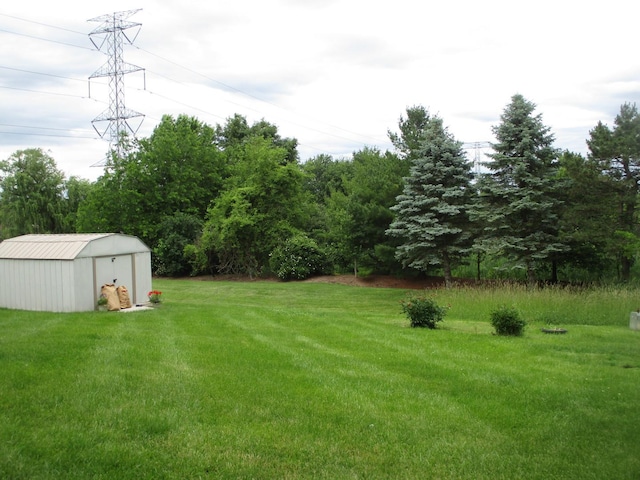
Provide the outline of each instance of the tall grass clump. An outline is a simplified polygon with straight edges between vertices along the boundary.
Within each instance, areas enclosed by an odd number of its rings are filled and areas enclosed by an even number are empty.
[[[437,290],[432,292],[432,296],[441,303],[450,303],[453,307],[449,313],[461,319],[482,322],[490,318],[491,312],[501,305],[510,305],[522,312],[529,323],[535,323],[561,325],[587,325],[598,326],[611,325],[624,326],[628,324],[629,312],[640,310],[640,288],[625,286],[587,286],[583,287],[552,285],[529,290],[525,285],[509,282],[495,282],[491,284],[463,286],[447,290]]]

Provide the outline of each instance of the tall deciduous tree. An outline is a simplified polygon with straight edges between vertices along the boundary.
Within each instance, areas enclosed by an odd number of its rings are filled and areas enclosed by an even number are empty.
[[[559,183],[557,175],[557,150],[553,147],[554,137],[550,132],[550,128],[544,125],[540,114],[534,115],[535,105],[518,94],[513,97],[501,116],[501,123],[492,128],[498,142],[493,145],[494,153],[488,155],[492,159],[485,165],[491,172],[481,176],[480,189],[483,206],[478,212],[478,218],[484,225],[484,233],[498,250],[517,265],[526,268],[528,285],[533,286],[537,280],[537,270],[542,262],[548,262],[552,255],[567,248],[558,240],[559,207],[561,203],[558,197]]]
[[[123,159],[114,159],[113,164],[98,180],[87,201],[82,205],[78,215],[79,226],[84,231],[120,231],[138,236],[153,248],[162,236],[161,223],[165,217],[171,217],[179,212],[203,218],[211,201],[218,196],[226,176],[224,159],[215,142],[213,128],[192,117],[181,115],[176,118],[165,116],[149,138],[141,139]]]
[[[153,251],[153,265],[155,273],[161,276],[177,276],[190,274],[192,269],[191,260],[185,249],[188,245],[193,245],[201,234],[203,223],[202,217],[179,212],[174,215],[165,217],[160,225],[162,233]]]
[[[617,194],[619,206],[619,213],[615,228],[618,238],[623,241],[619,250],[621,266],[621,276],[624,281],[629,280],[631,268],[640,243],[638,236],[637,202],[640,191],[640,115],[635,104],[626,103],[621,106],[620,113],[615,117],[613,130],[601,122],[590,132],[590,137],[587,141],[590,151],[590,158],[598,163],[603,172],[612,179]]]
[[[557,256],[559,265],[565,268],[565,275],[569,272],[571,280],[603,278],[611,272],[617,264],[617,255],[620,239],[611,234],[612,226],[617,224],[619,211],[617,188],[612,178],[604,174],[598,163],[581,155],[570,152],[563,152],[559,159],[560,170],[559,175],[564,184],[562,195],[564,203],[559,225],[561,239],[570,249]]]
[[[326,154],[322,154],[305,161],[301,166],[301,168],[305,175],[305,190],[312,194],[317,204],[324,204],[333,192],[338,191],[345,192],[344,184],[346,179],[352,177],[353,163],[345,160],[336,160],[331,156]]]
[[[300,166],[304,176],[304,190],[310,195],[308,220],[304,229],[305,233],[311,238],[316,241],[318,246],[326,252],[336,270],[340,270],[343,265],[350,264],[351,259],[341,247],[345,237],[341,227],[344,223],[343,219],[346,214],[343,202],[333,202],[338,194],[345,200],[346,190],[345,181],[353,176],[353,162],[346,159],[335,159],[329,155],[322,154],[304,161]]]
[[[401,116],[398,123],[399,133],[388,130],[388,135],[390,140],[398,152],[400,157],[409,161],[419,157],[420,153],[421,145],[424,139],[424,133],[428,126],[432,118],[428,110],[423,106],[419,105],[407,108],[406,113],[406,117]]]
[[[275,247],[298,231],[301,226],[306,195],[303,191],[303,175],[298,165],[287,161],[288,153],[287,148],[274,146],[271,140],[255,136],[243,143],[237,163],[224,191],[209,207],[200,247],[218,261],[217,269],[222,273],[240,273],[254,275],[259,273],[268,265],[269,255]]]
[[[51,156],[40,149],[17,150],[10,158],[5,161],[0,162],[0,238],[32,233],[62,233],[64,229],[64,218],[62,206],[62,201],[64,185],[64,175],[57,167],[55,161]]]
[[[88,180],[80,178],[72,175],[64,184],[63,197],[64,233],[75,233],[77,230],[77,214],[80,207],[88,198],[94,185]]]
[[[298,161],[297,140],[293,138],[282,138],[278,132],[277,126],[266,121],[264,119],[254,123],[250,126],[245,117],[239,114],[233,116],[228,118],[225,124],[216,126],[216,142],[221,149],[227,151],[231,160],[235,157],[233,153],[236,148],[242,152],[243,144],[253,138],[260,137],[268,141],[274,146],[284,148],[287,153],[283,161],[289,163],[294,163]]]
[[[435,265],[442,266],[447,287],[452,286],[452,266],[465,254],[473,243],[469,218],[469,210],[473,198],[471,165],[465,157],[461,142],[457,141],[447,130],[439,117],[427,115],[426,120],[421,122],[419,131],[412,130],[413,137],[412,146],[406,153],[413,161],[409,176],[405,180],[403,193],[397,197],[397,203],[392,209],[397,214],[386,234],[399,238],[401,243],[396,252],[396,256],[406,266],[424,271]]]
[[[366,147],[362,150],[354,153],[349,176],[343,180],[344,192],[334,191],[329,203],[342,251],[345,257],[351,259],[356,276],[360,267],[366,267],[379,272],[388,272],[399,267],[393,255],[395,243],[384,234],[394,217],[390,207],[395,203],[395,197],[402,192],[402,178],[408,174],[408,162],[389,152],[382,153],[378,149]]]

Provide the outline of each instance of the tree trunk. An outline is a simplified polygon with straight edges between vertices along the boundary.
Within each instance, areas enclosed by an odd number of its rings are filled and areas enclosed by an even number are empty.
[[[451,262],[448,253],[445,249],[442,253],[442,264],[444,273],[445,287],[447,289],[451,288],[453,284],[451,270]]]
[[[622,255],[621,260],[621,270],[620,274],[622,282],[628,282],[630,278],[631,267],[633,262],[633,259],[631,259],[624,255]]]
[[[527,274],[527,288],[530,289],[534,289],[536,286],[537,281],[536,276],[536,274],[533,262],[529,260],[526,264]]]
[[[556,260],[552,260],[551,267],[551,277],[550,282],[553,284],[557,284],[558,282],[557,262]]]
[[[621,216],[624,231],[631,233],[635,232],[636,228],[636,218],[635,213],[639,190],[639,187],[631,172],[628,161],[624,163],[625,175],[628,182],[628,191],[623,200]],[[630,281],[631,272],[631,268],[634,262],[633,256],[628,254],[628,252],[623,251],[621,258],[621,281],[626,282]]]

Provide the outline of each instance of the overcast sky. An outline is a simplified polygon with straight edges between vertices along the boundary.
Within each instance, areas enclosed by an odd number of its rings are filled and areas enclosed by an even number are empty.
[[[103,169],[90,166],[104,159],[109,144],[95,133],[91,121],[108,108],[109,94],[106,78],[92,79],[90,98],[87,79],[108,61],[106,56],[94,48],[87,34],[101,24],[87,20],[115,12],[143,9],[128,19],[143,26],[125,31],[136,41],[124,47],[124,60],[146,70],[125,75],[126,107],[145,115],[137,135],[149,136],[164,114],[195,116],[212,127],[238,112],[252,122],[262,119],[277,125],[281,136],[298,138],[301,161],[324,152],[340,159],[368,145],[391,150],[386,130],[397,130],[398,119],[409,106],[422,105],[442,117],[452,134],[462,142],[494,142],[491,130],[513,94],[520,93],[535,104],[556,137],[556,147],[586,154],[585,139],[599,120],[611,125],[623,102],[640,103],[640,59],[637,36],[640,6],[629,0],[611,0],[607,2],[544,0],[534,2],[454,0],[439,2],[356,0],[237,0],[230,2],[115,0],[108,2],[24,0],[4,3],[0,10],[0,159],[7,159],[15,150],[36,147],[50,152],[63,172],[94,180]]]

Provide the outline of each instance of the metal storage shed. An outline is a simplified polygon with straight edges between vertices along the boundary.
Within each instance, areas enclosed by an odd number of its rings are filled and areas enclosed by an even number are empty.
[[[119,234],[105,233],[100,234],[41,235],[26,235],[4,240],[0,245],[0,307],[16,309],[61,312],[84,311],[95,310],[101,286],[107,282],[127,286],[132,303],[144,303],[152,286],[150,249],[137,237]]]

